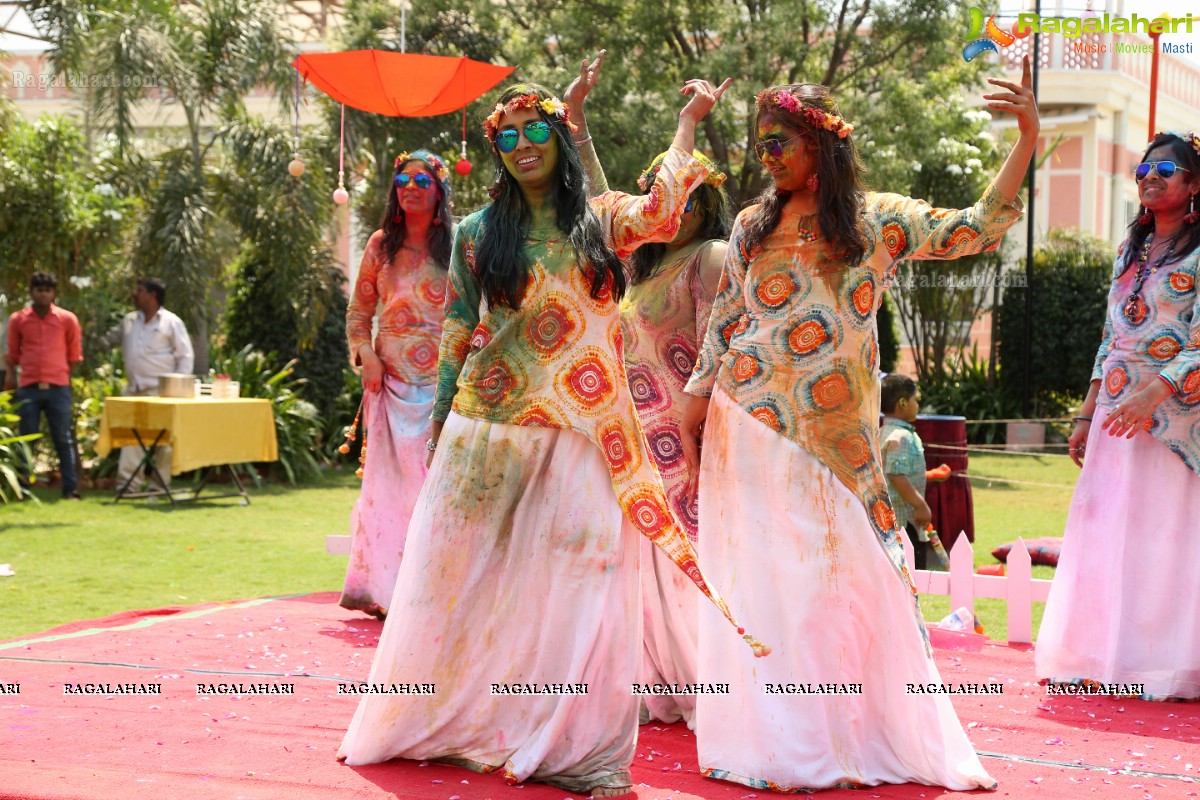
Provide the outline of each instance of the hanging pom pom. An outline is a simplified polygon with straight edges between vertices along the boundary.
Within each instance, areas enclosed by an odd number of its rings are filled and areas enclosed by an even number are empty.
[[[363,467],[358,467],[360,468],[356,469],[355,474],[357,478],[362,479],[363,477]]]
[[[344,187],[340,187],[333,192],[333,200],[336,204],[341,205],[346,204],[349,199],[349,195],[347,191]]]
[[[466,158],[462,158],[456,162],[455,169],[456,173],[462,176],[468,175],[472,169],[472,164]]]
[[[289,162],[287,169],[290,175],[294,177],[299,177],[305,172],[305,165],[298,157]]]
[[[762,643],[750,634],[743,635],[743,639],[751,646],[753,653],[756,658],[760,658],[769,655],[772,651],[770,647]]]
[[[349,454],[350,450],[350,445],[344,443],[338,447],[338,452],[344,455]]]

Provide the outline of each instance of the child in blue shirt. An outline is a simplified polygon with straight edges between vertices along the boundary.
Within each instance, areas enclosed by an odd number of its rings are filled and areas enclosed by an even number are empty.
[[[883,378],[881,388],[881,409],[885,417],[880,433],[880,450],[890,496],[899,526],[904,528],[914,548],[914,565],[916,569],[925,569],[930,547],[928,529],[932,521],[932,512],[924,497],[928,479],[946,480],[945,467],[932,471],[933,477],[926,472],[923,444],[913,425],[920,410],[917,382],[907,376],[890,374]]]

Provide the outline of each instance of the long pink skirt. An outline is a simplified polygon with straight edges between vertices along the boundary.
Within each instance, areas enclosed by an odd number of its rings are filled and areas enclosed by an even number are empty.
[[[710,582],[721,589],[743,625],[774,649],[770,656],[755,660],[748,649],[729,646],[723,632],[728,623],[713,610],[700,605],[699,681],[730,684],[730,693],[698,696],[696,722],[700,767],[706,775],[758,788],[784,791],[913,782],[963,790],[996,786],[981,764],[946,695],[908,694],[907,684],[941,684],[939,674],[924,645],[911,594],[883,550],[860,500],[810,453],[751,417],[718,388],[710,406],[703,447],[700,500],[700,563]],[[861,688],[861,694],[820,694],[832,683],[836,692]]]
[[[1200,699],[1200,604],[1194,601],[1200,582],[1200,477],[1150,433],[1138,433],[1133,439],[1113,438],[1101,426],[1109,411],[1098,408],[1093,418],[1082,472],[1077,482],[1065,530],[1063,546],[1036,645],[1035,667],[1038,677],[1053,682],[1094,681],[1105,684],[1143,684],[1143,699]]]
[[[698,610],[700,602],[707,602],[692,582],[661,549],[643,537],[640,543],[644,641],[640,682],[664,687],[683,686],[697,682]],[[643,698],[651,719],[671,723],[682,719],[692,729],[695,704],[695,696],[684,694],[647,694]]]
[[[496,424],[449,414],[431,469],[414,511],[397,586],[370,673],[369,684],[435,683],[436,694],[366,696],[360,703],[338,753],[351,766],[393,759],[455,759],[479,771],[504,768],[511,780],[538,779],[580,790],[596,785],[628,783],[637,735],[637,702],[632,692],[641,651],[637,534],[621,512],[601,450],[582,435],[571,431]]]
[[[430,436],[434,385],[409,385],[388,374],[379,393],[365,392],[363,416],[367,431],[367,456],[363,472],[362,491],[351,512],[351,553],[340,606],[370,613],[386,613],[394,588],[405,546],[405,539],[413,508],[426,475],[426,442]]]

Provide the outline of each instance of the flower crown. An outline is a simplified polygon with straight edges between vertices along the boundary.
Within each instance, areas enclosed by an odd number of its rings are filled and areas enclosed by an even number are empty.
[[[693,151],[693,156],[709,171],[703,183],[717,189],[726,181],[727,177],[711,159],[698,151]],[[637,179],[637,185],[642,192],[648,192],[655,180],[666,154],[664,153],[654,159],[649,166]]]
[[[501,115],[522,108],[539,108],[543,113],[557,118],[566,124],[573,133],[578,129],[570,120],[567,106],[558,97],[553,97],[542,99],[535,93],[528,93],[510,99],[506,104],[497,104],[492,113],[484,120],[483,127],[489,141],[495,141]]]
[[[407,151],[401,152],[394,160],[394,170],[399,168],[404,163],[411,160],[419,160],[425,163],[433,172],[439,182],[444,183],[448,180],[449,172],[443,161],[436,155],[424,150],[419,150],[411,154]]]
[[[1200,156],[1200,136],[1192,131],[1173,130],[1175,131],[1160,131],[1155,134],[1155,138],[1165,135],[1173,135],[1189,144],[1196,153]]]
[[[812,106],[807,106],[794,94],[786,90],[779,89],[771,92],[770,99],[773,104],[787,113],[795,115],[803,115],[810,124],[819,129],[823,129],[836,134],[838,138],[844,139],[853,132],[854,126],[840,116]]]

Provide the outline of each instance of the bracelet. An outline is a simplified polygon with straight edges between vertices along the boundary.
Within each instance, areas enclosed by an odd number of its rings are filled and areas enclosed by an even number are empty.
[[[573,140],[577,147],[592,141],[592,136],[589,135],[581,139]]]
[[[1088,423],[1092,422],[1092,417],[1078,416],[1072,418],[1072,422],[1088,422]]]
[[[430,437],[425,444],[426,450],[430,452],[435,451],[437,447],[437,443]]]

